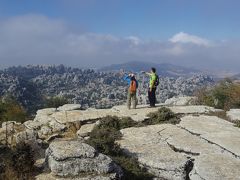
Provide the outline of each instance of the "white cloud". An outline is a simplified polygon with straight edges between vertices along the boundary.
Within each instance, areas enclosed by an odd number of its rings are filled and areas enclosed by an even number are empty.
[[[171,38],[170,41],[163,41],[145,40],[135,36],[125,37],[119,37],[109,34],[101,34],[72,30],[64,21],[56,19],[51,19],[47,17],[39,15],[27,15],[6,19],[0,22],[0,63],[2,66],[31,64],[65,64],[70,66],[93,67],[98,67],[108,65],[114,63],[119,63],[131,61],[138,61],[167,62],[181,65],[192,66],[199,68],[208,68],[206,69],[217,68],[240,69],[239,55],[240,49],[240,42],[223,41],[215,42],[218,46],[211,46],[213,42],[196,36],[183,33],[179,33]]]
[[[181,33],[178,33],[168,40],[171,42],[176,43],[190,43],[198,45],[209,46],[211,45],[211,42],[209,40],[193,35],[188,34],[183,32],[179,32]]]

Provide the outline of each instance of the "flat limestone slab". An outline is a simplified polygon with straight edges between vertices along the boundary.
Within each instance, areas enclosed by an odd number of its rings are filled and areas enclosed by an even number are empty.
[[[122,140],[118,141],[121,147],[131,156],[136,156],[140,164],[148,169],[148,171],[152,173],[158,177],[169,179],[184,179],[186,175],[184,168],[188,160],[184,154],[177,153],[173,151],[170,147],[161,137],[160,132],[167,128],[163,125],[153,125],[151,126],[135,128],[129,128],[121,130],[123,136]]]
[[[155,108],[150,108],[146,105],[139,105],[136,109],[132,109],[128,110],[127,107],[123,105],[119,106],[115,106],[111,109],[92,109],[92,108],[85,110],[75,110],[72,108],[74,110],[65,111],[54,111],[54,109],[44,109],[40,110],[36,117],[34,121],[37,121],[45,123],[53,118],[58,122],[61,123],[73,122],[78,121],[87,121],[94,120],[110,115],[110,116],[125,117],[130,117],[134,120],[137,121],[142,121],[148,118],[147,115],[151,112],[155,112],[160,108],[164,106],[166,104],[157,104]],[[180,114],[201,114],[208,113],[212,111],[219,111],[215,109],[207,106],[170,106],[172,107],[168,107],[175,113]]]
[[[237,156],[240,157],[240,128],[234,127],[234,125],[233,124],[229,122],[214,116],[209,116],[202,115],[198,116],[186,116],[182,118],[179,127],[181,127],[195,134],[196,134],[210,142],[222,147],[222,148],[227,150]]]
[[[57,112],[51,115],[51,117],[55,118],[59,123],[64,123],[78,121],[86,121],[98,119],[102,117],[104,117],[108,115],[113,115],[111,116],[117,115],[109,109],[105,109],[99,110],[95,109],[93,110],[81,110],[63,111]]]
[[[128,110],[126,106],[114,106],[112,109],[112,111],[116,113],[117,116],[121,117],[130,116],[133,120],[138,121],[142,121],[148,118],[147,115],[152,112],[156,112],[159,108],[163,107],[167,107],[171,109],[174,113],[179,114],[203,114],[217,111],[221,111],[220,110],[212,108],[213,107],[203,106],[165,106],[165,104],[157,104],[155,108],[150,108],[146,105],[142,105],[138,106],[137,107],[136,109],[132,109]]]
[[[227,115],[230,120],[235,122],[240,121],[240,109],[229,109],[231,110],[227,111]]]
[[[210,180],[240,180],[240,159],[232,157],[227,153],[220,153],[222,154],[215,153],[217,154],[214,153],[210,154],[203,154],[200,156],[196,158],[192,172],[190,174],[190,179],[193,180],[201,179]]]
[[[194,160],[194,164],[192,172],[190,174],[190,179],[203,179],[216,180],[235,179],[240,178],[240,159],[234,156],[220,147],[214,144],[212,144],[198,136],[192,134],[186,130],[180,128],[176,126],[164,125],[165,129],[160,133],[161,137],[166,140],[166,141],[171,147],[175,149],[176,152],[183,153],[190,156]]]

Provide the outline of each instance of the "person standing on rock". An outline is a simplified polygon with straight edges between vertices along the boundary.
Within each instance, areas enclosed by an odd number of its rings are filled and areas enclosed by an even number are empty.
[[[137,103],[137,97],[136,93],[137,95],[138,82],[135,77],[136,76],[132,73],[128,74],[129,75],[125,74],[124,79],[125,80],[127,81],[129,86],[127,98],[127,108],[130,109],[131,107],[131,102],[133,105],[133,109],[136,109]]]
[[[159,84],[159,78],[157,74],[156,75],[156,70],[153,66],[151,69],[151,72],[150,73],[142,71],[144,73],[148,75],[149,75],[150,79],[149,84],[148,94],[148,98],[150,103],[150,107],[155,107],[156,99],[156,89]]]

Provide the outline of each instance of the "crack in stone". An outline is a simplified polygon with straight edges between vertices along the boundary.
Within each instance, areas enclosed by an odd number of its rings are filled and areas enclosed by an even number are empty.
[[[167,143],[172,150],[176,152],[183,153],[188,154],[186,155],[198,156],[201,154],[196,152],[187,151],[183,149],[178,148],[172,144],[171,145],[168,141]]]
[[[240,159],[240,156],[231,151],[220,145],[205,138],[200,135],[202,134],[195,133],[187,129],[186,128],[179,125],[178,126],[178,127],[188,132],[193,135],[197,136],[201,139],[205,140],[207,143],[215,145],[224,151],[228,152],[229,153],[235,157],[236,158]]]
[[[200,155],[200,153],[196,153],[188,151],[181,149],[178,148],[171,144],[167,141],[171,136],[167,137],[168,138],[163,139],[161,133],[162,132],[168,128],[165,128],[157,132],[157,133],[160,137],[159,141],[160,140],[165,141],[170,148],[175,152],[180,153],[184,153],[191,156],[196,156]],[[189,175],[192,170],[193,170],[194,164],[194,160],[196,160],[190,157],[191,158],[187,160],[184,166],[185,178],[185,180],[190,180],[190,176]],[[176,173],[177,172],[182,172],[179,170],[172,170],[160,169],[159,167],[159,170],[166,171],[172,171]]]

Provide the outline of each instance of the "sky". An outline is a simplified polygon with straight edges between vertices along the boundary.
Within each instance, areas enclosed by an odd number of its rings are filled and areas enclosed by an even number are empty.
[[[240,0],[20,0],[0,0],[0,57],[1,67],[5,67],[15,65],[38,64],[63,64],[72,66],[96,68],[112,64],[123,63],[131,61],[140,61],[160,63],[168,63],[201,69],[216,70],[239,71],[240,67]]]

